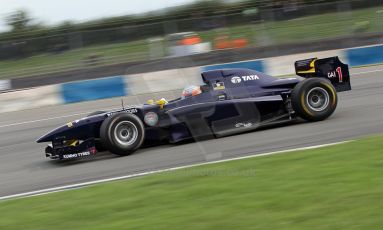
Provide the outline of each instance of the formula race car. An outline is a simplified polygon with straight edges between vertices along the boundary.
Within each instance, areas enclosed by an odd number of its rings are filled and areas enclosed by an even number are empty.
[[[141,147],[144,142],[167,141],[173,143],[188,139],[210,138],[219,137],[249,131],[263,126],[292,120],[299,117],[309,121],[319,121],[327,118],[335,111],[337,104],[337,92],[351,90],[348,66],[335,57],[321,59],[314,58],[295,62],[296,74],[304,78],[274,78],[263,73],[247,69],[225,69],[202,72],[203,85],[189,87],[184,90],[180,98],[170,101],[163,99],[156,101],[150,100],[147,104],[132,106],[111,111],[98,111],[86,117],[66,124],[39,138],[37,142],[52,142],[46,149],[46,156],[55,159],[68,159],[92,155],[99,151],[107,150],[118,155],[129,155]]]

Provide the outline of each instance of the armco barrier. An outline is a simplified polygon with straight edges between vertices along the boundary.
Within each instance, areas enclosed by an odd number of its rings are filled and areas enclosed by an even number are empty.
[[[82,81],[75,82],[65,83],[61,85],[61,94],[65,103],[72,103],[77,102],[94,100],[107,98],[114,97],[122,96],[126,95],[124,79],[121,75],[116,77],[111,77],[99,79]]]
[[[218,69],[233,68],[244,68],[256,70],[262,72],[264,72],[264,64],[263,60],[250,60],[252,61],[247,61],[230,63],[213,65],[206,66],[202,67],[202,71],[206,71]]]
[[[355,48],[345,50],[349,63],[348,64],[352,67],[382,63],[383,63],[383,45],[379,45],[377,46],[371,46],[367,47]]]

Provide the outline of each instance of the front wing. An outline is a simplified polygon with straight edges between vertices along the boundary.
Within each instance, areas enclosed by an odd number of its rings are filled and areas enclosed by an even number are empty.
[[[88,139],[76,145],[66,145],[62,143],[64,142],[53,142],[52,145],[47,146],[45,150],[46,156],[52,159],[70,159],[87,156],[94,155],[98,152],[97,151],[95,145],[95,140],[93,139]]]

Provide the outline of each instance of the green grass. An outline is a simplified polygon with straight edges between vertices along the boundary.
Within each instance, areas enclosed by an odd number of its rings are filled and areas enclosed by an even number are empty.
[[[259,24],[230,27],[223,30],[215,30],[199,32],[204,41],[212,42],[217,35],[227,34],[233,38],[240,37],[247,38],[252,46],[259,46],[312,40],[371,32],[383,32],[383,7],[377,7],[365,9],[335,13],[331,13],[298,18],[293,20],[269,22]],[[97,64],[104,65],[132,60],[141,60],[149,58],[149,48],[146,40],[132,42],[104,45],[100,45],[78,49],[59,54],[44,54],[18,60],[4,61],[0,61],[0,78],[12,78],[59,71],[66,69],[81,68],[86,67],[85,61],[88,56],[95,55],[99,55],[103,59]]]
[[[112,182],[81,189],[40,196],[0,202],[0,229],[40,229],[151,229],[327,229],[381,229],[383,222],[382,214],[383,204],[383,135],[344,144],[312,150],[301,151],[196,167],[127,180]]]
[[[148,55],[148,47],[144,41],[136,41],[136,42],[101,45],[72,50],[59,54],[42,54],[23,59],[15,60],[0,61],[0,78],[18,77],[27,76],[44,73],[57,72],[64,70],[88,67],[86,62],[87,58],[93,55],[97,55],[102,58],[97,63],[97,65],[106,65],[129,61],[130,59],[135,61],[147,59],[146,55]],[[135,54],[135,56],[130,56],[131,54]]]

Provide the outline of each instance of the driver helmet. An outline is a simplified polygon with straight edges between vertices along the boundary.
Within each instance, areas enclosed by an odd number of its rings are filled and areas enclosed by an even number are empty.
[[[189,97],[198,95],[202,93],[201,88],[199,86],[191,85],[186,87],[185,87],[182,93],[182,99]]]

